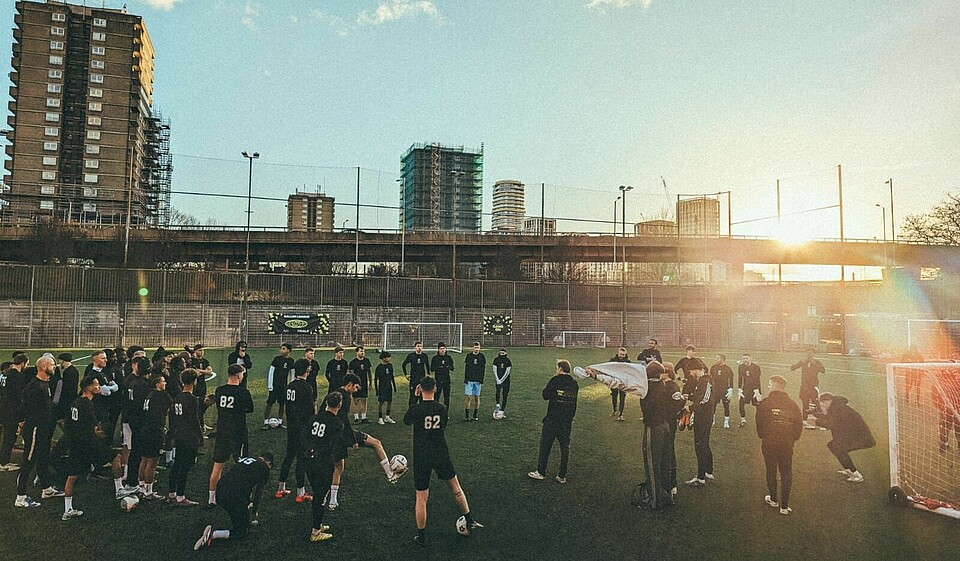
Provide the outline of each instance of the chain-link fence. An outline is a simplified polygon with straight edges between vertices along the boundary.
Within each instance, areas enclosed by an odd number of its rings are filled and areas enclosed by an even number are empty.
[[[903,287],[888,283],[806,284],[782,285],[620,286],[469,280],[250,273],[247,339],[252,346],[274,346],[286,338],[266,332],[267,316],[276,312],[307,312],[328,314],[330,333],[290,341],[299,345],[362,344],[380,346],[384,322],[462,322],[464,344],[479,340],[483,346],[553,346],[563,331],[599,331],[607,333],[608,345],[619,345],[623,334],[628,347],[645,346],[648,337],[656,337],[665,347],[691,343],[706,347],[778,350],[816,346],[822,351],[902,352],[908,317],[951,317],[957,306],[952,292],[937,285],[913,286],[905,296]],[[208,346],[231,346],[244,335],[241,315],[244,280],[243,271],[159,270],[131,270],[9,265],[0,269],[0,347],[95,347],[122,344],[174,346],[201,341]],[[482,328],[485,315],[512,316],[512,335],[484,335]]]

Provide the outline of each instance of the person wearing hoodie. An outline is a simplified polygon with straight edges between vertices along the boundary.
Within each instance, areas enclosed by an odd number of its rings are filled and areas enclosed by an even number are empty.
[[[803,420],[800,408],[786,393],[786,380],[781,376],[775,375],[770,377],[768,384],[769,393],[757,406],[756,422],[757,432],[762,442],[761,448],[766,468],[766,478],[769,494],[764,497],[765,502],[772,507],[780,509],[780,513],[786,515],[790,513],[789,500],[792,484],[792,458],[794,445],[802,433]],[[780,477],[780,492],[778,493],[777,478],[778,470]]]
[[[821,415],[808,415],[808,422],[827,428],[831,431],[833,438],[827,445],[828,449],[835,455],[843,468],[838,473],[847,476],[847,482],[858,483],[863,481],[863,476],[858,470],[848,454],[853,451],[871,448],[877,444],[868,426],[860,414],[850,406],[847,397],[837,396],[824,392],[819,397]]]
[[[253,368],[253,360],[247,352],[247,345],[246,341],[241,340],[236,343],[234,351],[227,356],[227,366],[238,364],[244,367],[247,372],[251,372]],[[241,381],[241,386],[245,388],[247,385],[247,378],[245,375]],[[313,374],[316,375],[316,371],[312,371]]]

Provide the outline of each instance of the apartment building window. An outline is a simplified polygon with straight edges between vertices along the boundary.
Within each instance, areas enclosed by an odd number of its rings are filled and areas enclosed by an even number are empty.
[[[59,136],[59,128],[57,127],[45,127],[44,131],[44,135],[47,136]]]
[[[63,74],[62,70],[56,69],[49,69],[48,72],[48,77],[54,79],[62,79],[63,75]]]
[[[102,74],[90,74],[90,82],[102,84],[104,81],[104,75]]]
[[[52,156],[43,156],[42,161],[43,165],[50,165],[55,166],[57,163],[57,158]]]
[[[97,41],[105,41],[106,39],[106,34],[102,32],[94,32],[92,35],[92,40]]]
[[[47,180],[55,180],[57,172],[55,171],[42,171],[41,175],[42,179]]]
[[[96,174],[84,174],[84,183],[97,183],[98,181],[98,175]]]
[[[83,212],[88,213],[95,213],[97,210],[97,205],[94,203],[86,203],[82,204]]]
[[[49,64],[54,65],[62,65],[63,63],[63,58],[60,56],[55,55],[51,55],[50,57],[49,55]]]
[[[98,145],[91,145],[87,144],[85,150],[87,154],[100,154],[100,146]]]
[[[61,103],[60,99],[54,98],[47,98],[46,101],[46,106],[49,107],[60,107]]]
[[[61,84],[47,84],[47,92],[50,93],[61,93],[62,89],[62,88]]]
[[[97,69],[101,70],[105,68],[105,66],[104,61],[100,60],[91,60],[91,68],[93,69]]]
[[[64,22],[66,21],[66,17],[64,13],[52,13],[51,16],[51,20],[55,22]]]
[[[53,50],[64,50],[64,42],[60,41],[51,41],[50,44],[50,49]]]
[[[88,110],[98,112],[102,111],[102,103],[98,102],[89,102],[88,105]]]
[[[103,95],[103,90],[99,88],[90,88],[88,94],[90,97],[101,98]]]
[[[106,27],[107,25],[107,20],[102,18],[94,18],[93,22],[93,26],[96,27]]]
[[[51,26],[51,34],[55,36],[65,36],[65,29],[62,27],[53,26],[52,28]]]
[[[97,189],[93,187],[84,187],[83,190],[83,196],[86,197],[97,197],[98,193]]]
[[[84,161],[84,167],[88,169],[98,169],[99,167],[99,160],[89,160],[89,159]]]
[[[40,191],[42,195],[54,195],[55,193],[55,186],[51,185],[41,185],[41,189]]]
[[[59,122],[60,120],[60,114],[58,113],[53,113],[49,112],[45,114],[45,121],[50,122]]]
[[[49,151],[56,151],[58,148],[58,143],[56,142],[52,142],[48,141],[43,143],[43,149]]]
[[[53,210],[54,208],[54,202],[51,200],[41,200],[39,204],[39,208],[42,210]]]
[[[101,135],[101,131],[95,130],[90,130],[92,131],[87,131],[87,139],[96,140],[100,140]]]
[[[105,47],[99,46],[93,46],[91,49],[91,53],[94,55],[100,56],[104,56],[105,54]]]
[[[87,124],[90,125],[100,126],[102,124],[102,120],[101,117],[97,116],[88,116],[87,120]]]

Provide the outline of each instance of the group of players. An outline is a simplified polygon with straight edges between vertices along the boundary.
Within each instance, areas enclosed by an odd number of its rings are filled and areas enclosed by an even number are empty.
[[[583,370],[582,375],[597,379],[611,388],[612,416],[623,421],[623,405],[626,393],[636,393],[641,396],[644,429],[643,452],[646,480],[638,488],[636,504],[656,510],[672,505],[678,486],[675,447],[676,432],[690,428],[693,433],[698,473],[684,484],[699,487],[716,478],[710,440],[718,404],[724,404],[723,429],[730,429],[730,403],[736,393],[739,403],[740,428],[746,425],[746,405],[756,407],[756,426],[766,467],[766,477],[769,494],[764,497],[765,502],[785,514],[792,512],[789,502],[792,480],[792,448],[804,429],[832,430],[833,439],[826,446],[842,465],[840,472],[851,483],[863,482],[863,478],[850,457],[850,452],[875,446],[875,441],[862,417],[848,403],[846,398],[819,391],[819,376],[826,370],[811,350],[790,369],[801,371],[800,406],[786,395],[786,380],[780,375],[769,376],[767,397],[761,391],[761,369],[746,352],[739,360],[737,382],[734,386],[732,368],[726,364],[726,355],[718,354],[709,369],[691,344],[686,347],[686,355],[673,364],[662,360],[656,339],[650,339],[648,345],[637,358],[641,366],[635,371],[617,369],[615,363],[630,363],[626,349],[621,347],[608,363]],[[541,468],[529,474],[531,478],[542,479],[545,465],[541,460]],[[564,443],[561,439],[561,472],[565,472]],[[639,380],[638,376],[646,376],[646,384]]]

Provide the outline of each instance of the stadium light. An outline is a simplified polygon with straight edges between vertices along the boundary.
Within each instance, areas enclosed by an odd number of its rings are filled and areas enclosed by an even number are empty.
[[[623,306],[621,332],[621,346],[626,346],[626,332],[627,328],[626,311],[627,302],[626,291],[626,224],[625,219],[626,211],[626,193],[634,188],[633,186],[625,185],[620,185],[619,188],[623,199],[622,208],[622,221],[623,235],[625,239],[623,245],[622,280]]]
[[[241,155],[249,161],[248,176],[248,186],[246,228],[245,259],[244,292],[242,302],[242,311],[241,315],[242,329],[242,337],[245,341],[248,337],[247,323],[249,284],[250,260],[250,238],[251,216],[252,186],[252,170],[253,160],[260,157],[258,152],[249,153],[246,151],[242,151]]]

